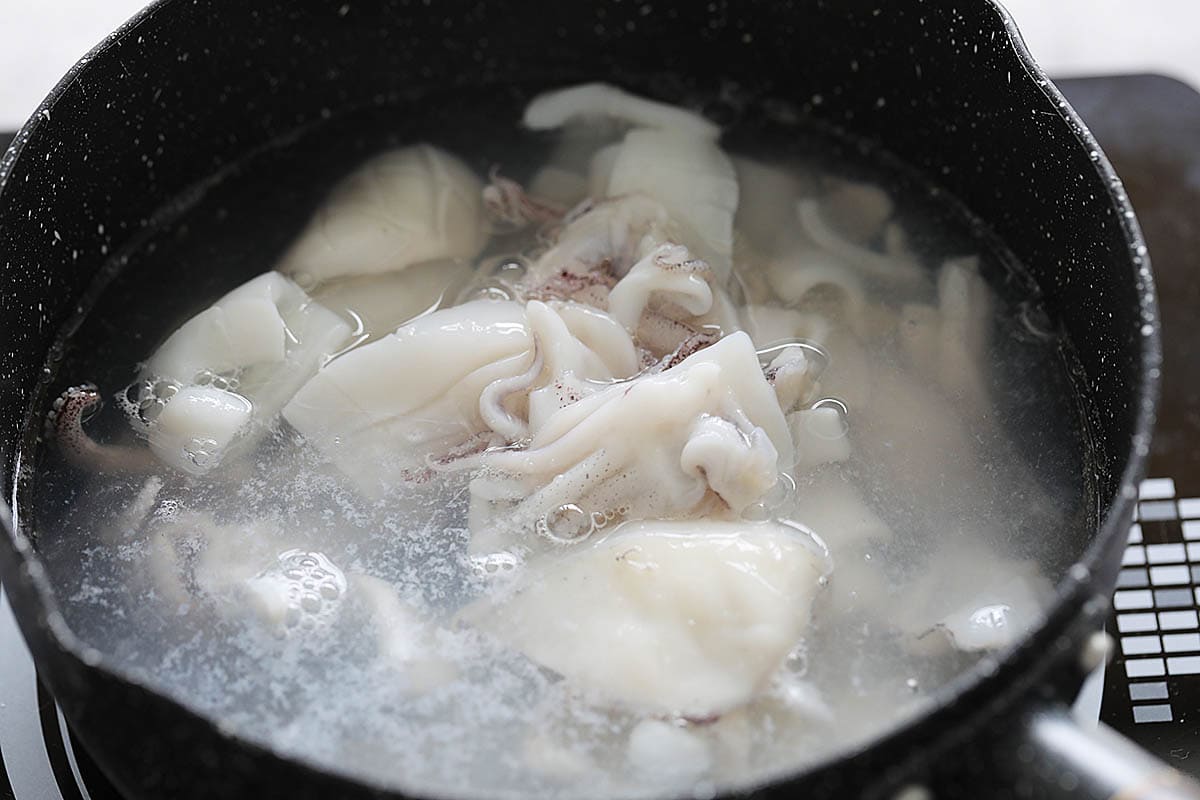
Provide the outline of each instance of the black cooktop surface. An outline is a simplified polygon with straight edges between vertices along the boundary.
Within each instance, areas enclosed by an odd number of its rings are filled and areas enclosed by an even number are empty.
[[[1164,395],[1150,463],[1150,479],[1143,484],[1137,520],[1132,529],[1109,628],[1118,644],[1116,656],[1105,673],[1100,719],[1184,770],[1200,776],[1200,758],[1190,759],[1192,752],[1200,753],[1200,386],[1200,337],[1193,330],[1200,302],[1200,94],[1178,82],[1156,75],[1064,80],[1058,84],[1098,138],[1123,180],[1143,226],[1158,282],[1164,330]],[[6,601],[0,599],[0,800],[119,800],[120,796],[74,740],[51,695],[40,685]],[[0,134],[0,151],[12,136]]]

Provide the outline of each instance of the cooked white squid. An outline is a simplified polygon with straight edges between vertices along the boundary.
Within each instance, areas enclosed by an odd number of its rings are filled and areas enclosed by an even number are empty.
[[[609,173],[603,183],[605,196],[616,197],[633,194],[642,194],[661,202],[672,222],[682,231],[679,243],[686,245],[712,266],[719,283],[723,283],[730,275],[733,244],[733,222],[738,203],[738,182],[732,162],[712,140],[666,130],[635,129],[629,132],[615,153]]]
[[[149,359],[142,372],[143,382],[138,404],[127,408],[131,424],[148,439],[151,449],[166,464],[192,474],[201,474],[217,466],[240,437],[247,447],[272,419],[299,387],[316,372],[325,359],[349,342],[352,330],[344,319],[310,299],[301,288],[277,272],[268,272],[238,287],[177,329]],[[157,405],[157,416],[147,416],[145,411]]]
[[[933,555],[929,569],[907,586],[905,603],[895,621],[909,636],[910,647],[931,651],[950,646],[965,651],[999,650],[1015,642],[1037,623],[1052,589],[1036,562],[1011,558],[981,547],[977,541],[962,543],[960,532],[948,531],[948,538]]]
[[[528,432],[529,416],[556,410],[561,398],[547,401],[548,393],[530,397],[529,391],[546,384],[563,387],[570,381],[608,381],[631,374],[638,366],[628,335],[600,311],[562,305],[561,314],[536,300],[527,307],[512,301],[477,300],[423,316],[390,335],[335,359],[310,380],[284,409],[284,418],[349,476],[363,493],[376,498],[404,481],[419,480],[437,460],[478,451],[490,445],[522,437]],[[559,372],[542,377],[546,361]]]
[[[920,371],[938,383],[949,398],[957,402],[966,402],[975,414],[981,415],[988,409],[987,390],[981,370],[988,344],[991,319],[989,291],[978,271],[977,258],[949,259],[942,267],[938,280],[938,307],[907,305],[901,309],[900,340],[906,354]]]
[[[482,183],[458,157],[423,143],[375,156],[341,181],[315,213],[307,227],[282,258],[277,269],[304,281],[319,282],[340,277],[381,274],[400,270],[425,261],[475,257],[483,246],[487,234],[481,200]]]
[[[307,383],[283,410],[283,417],[370,496],[379,496],[392,486],[415,477],[428,466],[425,458],[445,455],[487,430],[479,411],[479,398],[489,384],[521,374],[529,365],[532,343],[520,303],[480,300],[424,316],[377,341],[355,349],[330,362]]]
[[[360,345],[387,335],[422,315],[453,304],[474,275],[474,267],[465,260],[439,260],[414,265],[400,272],[335,279],[321,284],[312,291],[313,300],[355,323],[353,345]]]
[[[471,608],[466,615],[471,621],[581,687],[643,712],[677,714],[703,720],[744,704],[762,690],[808,624],[810,607],[827,567],[821,554],[801,531],[774,523],[695,521],[630,522],[600,540],[539,564],[527,574],[511,597]]]
[[[795,207],[799,198],[815,194],[812,178],[793,169],[780,169],[746,157],[732,156],[732,162],[736,171],[739,189],[739,198],[734,223],[736,232],[769,258],[779,255],[795,244],[798,233],[795,221]]]
[[[525,109],[523,121],[527,127],[536,130],[558,129],[569,122],[588,118],[606,117],[637,126],[677,131],[702,138],[716,138],[719,134],[719,128],[698,114],[671,105],[642,98],[607,84],[590,83],[549,92],[536,96]]]
[[[579,291],[598,285],[608,289],[652,248],[670,239],[672,235],[671,220],[662,204],[648,197],[635,194],[598,203],[566,224],[552,247],[537,259],[522,282],[527,293],[543,292],[563,296],[576,297]]]
[[[607,294],[608,310],[633,336],[638,345],[659,359],[700,336],[715,338],[741,330],[741,323],[736,308],[707,262],[695,257],[687,247],[668,242],[653,248],[630,269]]]
[[[545,547],[532,533],[541,520],[553,519],[566,507],[570,527],[590,526],[593,520],[653,518],[741,511],[775,486],[780,472],[790,469],[795,457],[787,424],[748,335],[737,332],[690,356],[669,369],[613,385],[558,410],[535,430],[527,448],[485,454],[481,462],[486,470],[471,482],[471,545],[474,552]],[[560,538],[578,536],[573,530]]]

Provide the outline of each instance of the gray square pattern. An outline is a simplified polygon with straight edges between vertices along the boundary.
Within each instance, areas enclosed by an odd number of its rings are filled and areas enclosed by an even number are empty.
[[[1172,478],[1152,478],[1142,482],[1114,599],[1119,640],[1135,724],[1171,722],[1175,718],[1165,677],[1200,675],[1200,498],[1178,498]],[[1142,524],[1178,523],[1184,541],[1163,543],[1145,543]]]

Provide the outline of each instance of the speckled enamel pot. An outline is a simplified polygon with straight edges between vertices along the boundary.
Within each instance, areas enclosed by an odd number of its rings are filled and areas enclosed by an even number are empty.
[[[1160,347],[1153,287],[1139,229],[1111,167],[1075,114],[1028,56],[1010,19],[992,2],[667,2],[660,0],[541,4],[447,0],[163,0],[136,17],[74,67],[20,134],[0,164],[0,456],[3,467],[3,581],[40,669],[84,743],[119,786],[136,798],[389,797],[394,795],[246,743],[113,670],[68,630],[38,558],[38,541],[20,497],[35,455],[37,420],[61,353],[55,345],[112,255],[132,247],[158,210],[246,153],[341,110],[374,104],[401,104],[433,88],[550,86],[600,79],[669,100],[731,87],[758,101],[773,97],[826,124],[875,141],[933,177],[1006,241],[1040,286],[1047,307],[1076,345],[1093,434],[1096,524],[1087,536],[1062,544],[1077,554],[1041,627],[1015,647],[944,689],[929,712],[857,751],[756,790],[755,796],[822,798],[872,797],[1107,796],[1135,781],[1160,787],[1174,778],[1128,746],[1073,727],[1064,705],[1101,654],[1094,636],[1105,616],[1155,413]]]

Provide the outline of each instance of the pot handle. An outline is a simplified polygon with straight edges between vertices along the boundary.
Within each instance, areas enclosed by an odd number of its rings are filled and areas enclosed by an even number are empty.
[[[1030,710],[1018,726],[1015,747],[1006,749],[1006,760],[1012,771],[1010,784],[1017,796],[1062,800],[1088,798],[1111,800],[1200,800],[1200,783],[1155,757],[1102,723],[1094,727],[1081,725],[1066,705]]]

